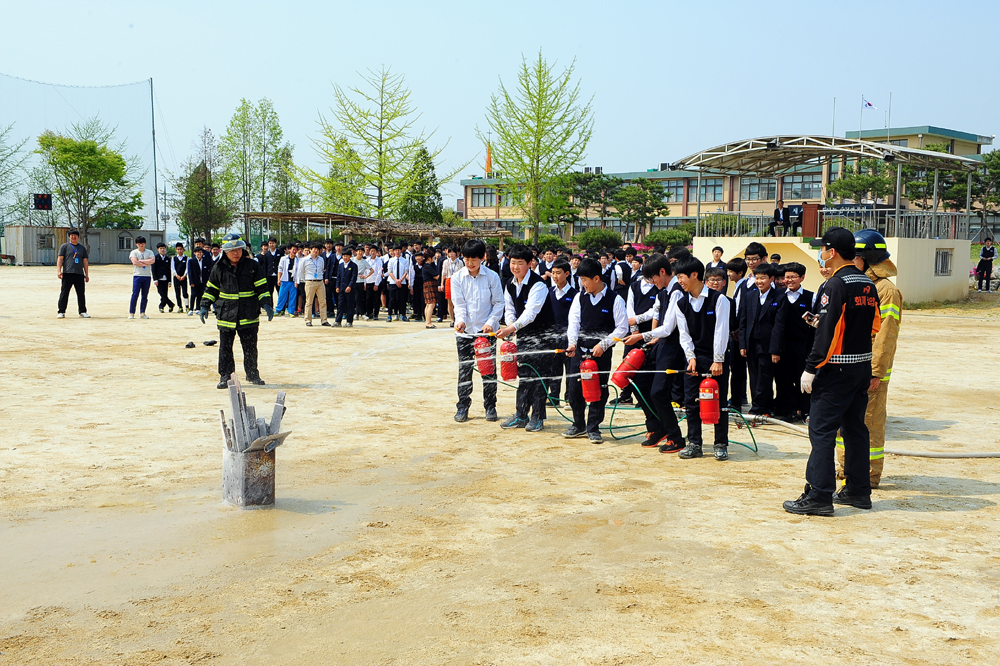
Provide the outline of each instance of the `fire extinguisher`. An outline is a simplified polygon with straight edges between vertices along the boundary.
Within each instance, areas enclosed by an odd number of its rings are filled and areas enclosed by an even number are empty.
[[[593,403],[599,401],[601,397],[601,386],[598,371],[598,366],[596,361],[587,354],[580,363],[580,381],[584,400],[588,403]]]
[[[494,375],[496,370],[492,347],[486,337],[481,336],[476,338],[474,345],[474,351],[479,373],[483,376],[490,376]]]
[[[517,351],[517,345],[512,341],[506,340],[501,343],[499,350],[500,371],[501,377],[504,381],[510,381],[514,379],[518,376],[518,364],[516,359]]]
[[[637,371],[641,369],[646,359],[645,347],[640,347],[632,350],[625,356],[622,362],[612,376],[611,381],[620,389],[625,389],[631,381]]]
[[[704,424],[715,424],[719,423],[720,417],[719,392],[719,387],[717,381],[710,376],[706,376],[699,386],[699,393],[700,413],[701,419]]]

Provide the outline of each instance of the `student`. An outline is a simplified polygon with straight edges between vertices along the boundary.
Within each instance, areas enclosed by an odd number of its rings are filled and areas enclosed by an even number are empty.
[[[406,313],[407,301],[410,294],[410,260],[402,256],[402,248],[397,244],[391,249],[392,255],[388,263],[389,293],[387,321],[391,322],[394,312],[397,321],[409,322]]]
[[[786,266],[783,264],[773,264],[775,273],[774,282],[774,286],[780,290],[784,290],[786,288],[785,281]]]
[[[434,312],[437,306],[440,271],[438,264],[434,260],[434,252],[428,248],[424,253],[424,260],[421,266],[421,275],[423,283],[423,296],[424,308],[425,328],[437,328],[433,323]]]
[[[686,358],[686,371],[683,376],[687,429],[687,446],[678,454],[683,460],[702,456],[702,426],[699,401],[699,389],[703,374],[711,374],[719,384],[720,401],[727,394],[728,372],[726,353],[729,342],[730,302],[725,295],[708,287],[704,282],[704,265],[697,258],[689,257],[676,263],[676,275],[687,295],[677,301],[677,325],[680,336],[680,343]],[[722,462],[728,459],[728,413],[722,410],[714,431],[714,458]]]
[[[632,283],[627,292],[626,307],[631,333],[644,333],[652,330],[652,319],[638,323],[637,317],[646,313],[655,307],[659,290],[652,280],[642,277],[640,281]],[[636,374],[634,380],[645,400],[649,399],[653,378],[652,372]],[[621,391],[616,404],[621,405],[633,405],[632,395],[633,389],[631,384]],[[655,367],[655,353],[648,353],[642,370],[652,371]],[[623,354],[627,356],[629,352],[641,346],[642,345],[625,345]]]
[[[175,243],[175,255],[172,259],[171,264],[171,270],[172,278],[175,294],[175,299],[178,305],[179,313],[184,313],[190,305],[189,302],[185,305],[188,300],[187,263],[184,246],[181,242]],[[195,244],[196,248],[200,244],[196,240]]]
[[[503,429],[524,428],[526,432],[538,432],[542,430],[545,416],[546,392],[544,378],[550,376],[550,363],[549,354],[541,353],[546,348],[551,349],[551,338],[555,321],[548,290],[542,277],[528,267],[534,258],[530,250],[523,246],[517,246],[509,254],[513,278],[505,290],[505,320],[508,324],[497,332],[497,339],[501,341],[516,333],[518,349],[518,382],[515,414],[500,424]],[[526,353],[526,359],[519,356]]]
[[[578,291],[569,283],[570,271],[570,264],[564,260],[556,260],[553,265],[551,271],[553,284],[550,289],[549,296],[553,310],[555,336],[554,341],[554,347],[564,350],[568,345],[566,334],[568,330],[568,318],[570,308]],[[552,378],[548,383],[548,392],[554,405],[559,407],[563,375],[567,373],[570,363],[569,359],[564,353],[554,355],[551,365],[552,370],[550,374]],[[566,399],[568,403],[568,381]]]
[[[619,249],[614,251],[615,265],[615,274],[614,278],[615,282],[614,291],[624,300],[627,298],[629,285],[631,284],[632,272],[630,264],[626,259],[626,254],[624,250]]]
[[[551,286],[551,269],[555,261],[555,252],[551,249],[547,249],[543,254],[543,260],[539,262],[538,271],[540,275],[545,282],[547,286]]]
[[[754,268],[767,258],[766,248],[758,242],[751,242],[744,251],[744,271],[751,274],[734,288],[732,296],[737,305],[738,311],[738,321],[742,309],[746,306],[748,292],[756,290],[755,282],[752,276]],[[736,352],[733,359],[732,367],[730,408],[742,412],[744,403],[747,403],[747,385],[748,375],[745,357]],[[753,388],[751,384],[751,396]]]
[[[640,403],[646,417],[647,436],[641,445],[645,447],[657,447],[661,453],[677,453],[686,447],[672,404],[675,384],[680,381],[677,374],[666,374],[666,370],[682,371],[684,367],[684,356],[677,327],[677,303],[683,295],[683,289],[675,280],[669,258],[660,254],[653,254],[643,265],[643,277],[652,282],[658,290],[655,306],[635,317],[637,324],[652,320],[652,329],[646,332],[637,332],[625,338],[625,343],[631,345],[647,344],[654,355],[654,374],[647,398],[650,404]],[[678,252],[678,261],[685,256]]]
[[[278,266],[280,258],[277,248],[277,239],[272,236],[267,239],[267,249],[264,255],[262,264],[265,270],[269,292],[273,297],[275,290],[279,288],[278,281]]]
[[[357,272],[356,281],[354,286],[355,312],[359,319],[368,319],[366,308],[367,307],[366,290],[367,279],[374,274],[374,270],[365,256],[365,251],[363,246],[357,246],[354,251],[353,261],[357,266]]]
[[[308,256],[301,261],[302,267],[303,282],[305,286],[305,325],[311,328],[314,308],[314,302],[318,302],[321,322],[321,326],[329,326],[324,279],[325,271],[325,261],[321,254],[321,246],[318,242],[312,244]]]
[[[355,295],[351,293],[358,283],[358,264],[354,261],[352,248],[344,248],[338,267],[336,282],[336,291],[338,295],[338,305],[335,326],[341,327],[343,318],[346,314],[347,320],[346,327],[353,327],[353,322],[355,307]]]
[[[134,319],[137,301],[141,293],[140,314],[141,319],[149,319],[145,312],[148,301],[148,292],[151,284],[152,274],[152,266],[156,260],[153,252],[146,249],[146,239],[142,235],[135,238],[136,248],[129,253],[130,260],[133,265],[133,271],[132,292],[128,319]]]
[[[334,242],[328,238],[325,244],[326,250],[323,254],[325,270],[324,275],[324,284],[326,295],[328,317],[335,317],[337,305],[336,280],[342,253],[343,244],[339,242]]]
[[[297,306],[293,318],[302,314],[306,306],[304,274],[304,259],[308,257],[310,251],[303,244],[296,242],[296,246],[298,254],[298,258],[292,272],[293,280],[296,290],[296,297]]]
[[[988,294],[991,290],[993,262],[997,255],[997,250],[993,246],[993,238],[986,238],[984,246],[981,249],[979,260],[976,270],[978,279],[977,286],[977,292],[983,292],[985,282],[985,290]]]
[[[774,409],[773,394],[774,366],[777,360],[771,353],[772,334],[781,294],[777,288],[773,288],[774,266],[763,261],[754,268],[754,278],[756,289],[747,293],[739,316],[740,328],[740,354],[747,359],[752,393],[752,404],[749,413],[753,415],[771,415]]]
[[[380,298],[385,289],[379,290],[383,285],[383,273],[384,263],[376,246],[367,246],[367,255],[366,259],[372,271],[365,279],[365,305],[364,310],[368,320],[377,320],[380,312]]]
[[[188,260],[187,274],[190,285],[190,292],[191,298],[190,303],[189,316],[193,315],[195,311],[200,309],[200,303],[206,287],[211,270],[211,265],[202,247],[197,247],[194,251],[194,256]]]
[[[473,366],[475,362],[474,338],[496,331],[504,306],[504,294],[499,275],[481,265],[487,252],[482,240],[472,239],[465,243],[462,249],[465,265],[452,274],[450,291],[454,305],[455,320],[454,325],[459,365],[458,374],[458,396],[457,411],[454,418],[459,423],[467,421],[471,403]],[[496,371],[490,375],[482,376],[485,420],[491,422],[499,420],[496,410]],[[491,353],[495,351],[493,338],[486,337],[491,347]]]
[[[297,294],[293,278],[294,266],[296,262],[297,250],[294,245],[290,244],[286,247],[286,254],[279,260],[278,277],[279,293],[277,307],[277,316],[283,316],[286,309],[288,315],[294,315],[296,303]]]
[[[617,277],[615,269],[615,266],[607,252],[601,252],[598,256],[598,260],[601,266],[601,278],[610,289],[614,290],[617,283]]]
[[[604,421],[605,407],[609,394],[608,385],[612,363],[611,349],[617,339],[624,338],[628,330],[628,320],[625,303],[602,279],[602,268],[599,262],[588,258],[581,262],[578,272],[583,290],[576,295],[570,309],[568,323],[566,355],[571,359],[568,386],[569,400],[573,413],[573,423],[562,435],[567,438],[588,437],[591,442],[598,443],[603,441],[599,426]],[[584,401],[580,373],[583,356],[588,353],[596,361],[601,389],[599,400],[589,404]]]
[[[720,268],[725,272],[727,269],[727,262],[722,261],[722,258],[724,251],[721,246],[715,246],[712,251],[713,260],[707,263],[705,267],[707,271],[713,268]],[[723,287],[722,292],[726,293],[727,289]],[[728,281],[728,275],[727,277],[727,283]]]
[[[152,267],[152,274],[160,299],[159,307],[158,308],[160,313],[164,313],[164,307],[169,306],[169,312],[173,313],[174,304],[169,298],[170,276],[170,259],[167,255],[167,246],[161,242],[156,245],[157,255],[154,257],[155,261]]]
[[[571,255],[569,260],[570,266],[570,275],[568,281],[571,286],[579,292],[581,289],[577,272],[582,259],[582,257],[578,254]]]
[[[410,267],[410,306],[414,312],[413,321],[418,322],[423,321],[424,305],[424,298],[422,269],[425,259],[423,253],[416,253],[412,255]]]
[[[795,261],[782,266],[785,272],[785,289],[783,297],[779,298],[779,306],[772,335],[771,353],[778,357],[775,373],[776,392],[775,417],[787,421],[804,421],[809,411],[809,396],[800,390],[800,378],[805,366],[805,360],[812,346],[814,329],[804,320],[804,315],[811,312],[813,301],[813,292],[803,289],[802,284],[806,271],[806,267]]]
[[[443,291],[447,307],[447,311],[452,323],[449,325],[454,325],[455,319],[454,305],[451,295],[450,279],[464,264],[458,257],[457,247],[447,247],[447,259],[442,263],[441,274],[441,278],[443,285]]]

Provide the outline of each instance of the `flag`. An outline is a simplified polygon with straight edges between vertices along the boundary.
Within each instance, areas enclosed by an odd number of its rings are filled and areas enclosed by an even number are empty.
[[[877,110],[877,107],[876,107],[869,102],[863,97],[863,109],[868,110],[866,109],[870,109]]]
[[[491,145],[488,143],[486,156],[485,171],[488,178],[493,171],[492,164]]]

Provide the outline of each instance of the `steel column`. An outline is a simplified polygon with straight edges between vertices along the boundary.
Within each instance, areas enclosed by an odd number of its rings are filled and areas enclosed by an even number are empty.
[[[901,211],[900,198],[902,190],[902,166],[898,162],[896,165],[896,186],[894,199],[895,207],[895,230],[894,235],[899,236],[900,223],[899,225]]]
[[[934,229],[928,229],[928,238],[932,238],[932,234],[936,229],[937,222],[938,202],[939,172],[939,169],[935,169],[934,173],[933,196],[932,221]]]

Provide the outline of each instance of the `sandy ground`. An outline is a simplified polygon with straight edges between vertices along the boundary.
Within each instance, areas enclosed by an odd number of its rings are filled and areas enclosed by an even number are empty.
[[[217,412],[229,404],[215,387],[217,350],[200,345],[217,329],[176,313],[127,322],[128,268],[96,267],[88,290],[91,319],[54,316],[58,285],[52,268],[2,268],[0,272],[0,367],[4,380],[0,451],[0,664],[534,664],[773,663],[926,664],[994,663],[1000,650],[999,460],[935,460],[889,457],[873,512],[839,508],[835,518],[802,518],[783,513],[780,503],[801,493],[808,441],[774,428],[757,429],[760,455],[735,446],[728,464],[706,459],[687,461],[640,448],[636,439],[599,445],[558,437],[563,425],[556,415],[541,434],[507,433],[484,421],[478,402],[467,425],[454,424],[455,354],[451,331],[400,323],[360,323],[353,330],[305,328],[301,319],[283,319],[261,326],[262,373],[269,385],[247,389],[250,404],[269,406],[278,389],[289,392],[285,425],[295,432],[278,452],[277,505],[273,510],[239,511],[221,504],[221,449]],[[889,398],[891,448],[986,451],[1000,449],[994,387],[1000,366],[994,346],[1000,322],[980,311],[971,316],[928,311],[906,315]],[[513,392],[501,388],[501,414],[512,408]]]

